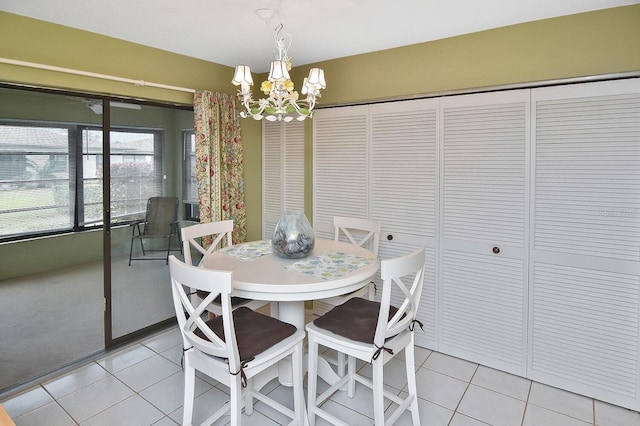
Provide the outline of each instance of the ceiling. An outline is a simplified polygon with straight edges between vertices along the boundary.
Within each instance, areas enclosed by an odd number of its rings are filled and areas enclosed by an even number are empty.
[[[265,72],[274,55],[274,29],[281,22],[284,26],[283,33],[290,33],[293,40],[289,53],[294,66],[418,43],[530,21],[626,5],[639,4],[640,0],[394,0],[215,0],[85,0],[73,2],[66,0],[0,0],[0,10],[85,30],[229,66],[240,64],[250,65],[255,72]],[[263,21],[255,12],[263,8],[277,11],[270,22]]]

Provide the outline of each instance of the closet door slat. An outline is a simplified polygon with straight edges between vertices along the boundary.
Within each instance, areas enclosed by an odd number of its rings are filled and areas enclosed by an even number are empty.
[[[531,90],[534,130],[531,260],[530,329],[530,378],[634,409],[640,408],[640,396],[638,392],[640,316],[640,81],[636,80],[601,82]]]
[[[437,160],[439,99],[424,99],[374,105],[370,107],[371,126],[370,145],[370,195],[371,217],[380,220],[382,224],[382,232],[379,255],[383,259],[406,254],[422,245],[426,247],[426,258],[423,291],[417,317],[425,327],[416,333],[416,341],[423,346],[434,348],[436,344],[436,281],[437,249],[438,173]],[[403,295],[392,293],[392,303],[401,301]]]
[[[368,201],[369,183],[367,134],[368,136],[368,107],[356,107],[352,108],[336,108],[316,111],[313,118],[314,164],[313,224],[318,237],[333,238],[333,216],[368,217],[369,212]]]
[[[528,266],[526,251],[528,237],[530,121],[530,99],[528,89],[510,92],[470,95],[442,99],[442,165],[441,182],[442,202],[441,229],[442,252],[440,287],[440,348],[445,352],[495,368],[521,375],[526,373],[527,288]]]
[[[263,134],[262,138],[263,150],[263,171],[262,204],[263,208],[262,217],[262,239],[270,239],[272,235],[278,220],[283,211],[304,211],[304,127],[304,123],[295,121],[287,123],[281,122],[271,122],[264,120],[263,125]]]

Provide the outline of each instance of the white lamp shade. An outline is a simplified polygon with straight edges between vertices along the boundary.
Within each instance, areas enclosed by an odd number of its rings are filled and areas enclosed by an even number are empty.
[[[304,79],[301,89],[304,98],[300,98],[298,92],[294,90],[294,86],[289,73],[291,63],[287,51],[291,44],[291,38],[289,34],[280,35],[282,23],[276,29],[275,39],[277,52],[275,59],[271,63],[267,80],[262,82],[260,89],[266,96],[260,99],[254,100],[251,93],[251,87],[253,83],[250,67],[246,65],[236,65],[232,83],[236,86],[240,86],[237,93],[244,110],[239,113],[242,118],[251,117],[256,120],[279,121],[289,122],[295,119],[301,121],[312,116],[312,112],[316,105],[316,100],[320,95],[321,90],[327,88],[323,69],[317,68],[310,68],[308,77]]]
[[[312,68],[309,73],[307,80],[309,85],[314,87],[323,89],[326,88],[326,83],[323,70],[319,68]]]
[[[236,66],[234,76],[232,82],[235,86],[242,85],[253,85],[253,82],[250,69],[250,66],[242,65],[238,65],[240,66]]]
[[[290,78],[287,68],[287,65],[285,61],[272,61],[271,64],[268,80],[272,82],[289,80]]]

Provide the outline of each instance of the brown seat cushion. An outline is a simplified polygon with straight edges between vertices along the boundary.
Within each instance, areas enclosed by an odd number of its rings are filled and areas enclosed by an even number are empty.
[[[277,319],[254,311],[246,307],[241,307],[233,311],[234,324],[236,333],[236,338],[241,362],[249,361],[259,354],[281,341],[292,335],[297,331],[296,327],[288,323],[283,322]],[[224,341],[223,320],[223,316],[218,316],[207,321],[206,324],[210,327],[212,331]],[[194,333],[202,338],[206,338],[198,328]]]
[[[377,324],[380,307],[380,303],[357,297],[350,299],[344,303],[331,309],[330,311],[313,321],[316,326],[322,328],[349,339],[366,343],[373,343]],[[390,306],[389,319],[397,312],[397,308]]]

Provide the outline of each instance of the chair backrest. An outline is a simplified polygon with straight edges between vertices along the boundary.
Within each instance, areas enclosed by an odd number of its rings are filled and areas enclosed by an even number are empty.
[[[335,241],[340,241],[341,235],[346,237],[352,244],[368,249],[377,255],[379,246],[379,238],[381,230],[381,223],[377,220],[335,216],[334,219],[335,237]]]
[[[240,361],[233,319],[230,294],[232,290],[232,272],[200,268],[184,263],[171,254],[169,261],[173,300],[179,327],[183,338],[184,350],[192,346],[198,350],[213,356],[228,359],[231,371],[240,371]],[[223,340],[214,333],[202,317],[207,307],[219,294],[222,308],[222,320],[225,339]],[[202,300],[190,297],[190,289],[207,292],[207,296]]]
[[[411,326],[416,317],[422,291],[425,262],[425,248],[421,247],[415,252],[399,257],[381,261],[380,272],[383,286],[380,309],[374,342],[378,347],[382,347],[386,339],[394,336]],[[389,319],[392,288],[398,289],[400,295],[404,296],[397,312]]]
[[[147,202],[147,206],[144,229],[143,233],[148,236],[169,236],[173,231],[174,225],[177,221],[178,206],[179,202],[177,197],[150,197]]]
[[[221,247],[225,247],[224,242],[224,238],[226,235],[226,245],[227,247],[232,245],[233,220],[220,221],[205,223],[201,223],[182,228],[181,231],[183,247],[183,251],[185,258],[185,262],[190,265],[194,265],[191,248],[194,249],[203,256],[199,261],[197,266],[199,266],[204,256]],[[203,244],[202,237],[211,237],[211,242],[207,241],[208,245]]]

